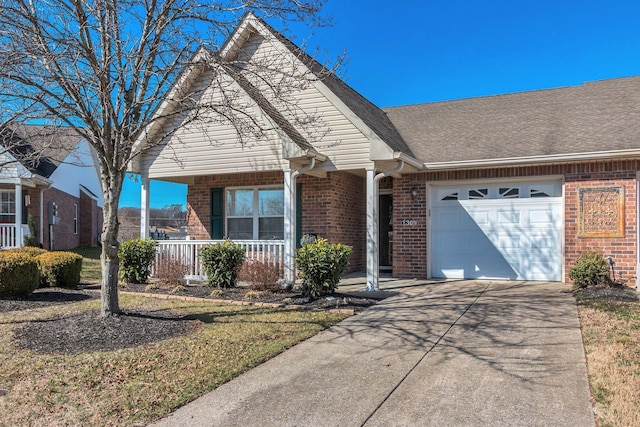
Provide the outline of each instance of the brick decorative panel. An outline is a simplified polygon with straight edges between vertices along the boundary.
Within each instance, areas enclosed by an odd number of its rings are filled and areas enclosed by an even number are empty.
[[[619,186],[614,187],[587,187],[579,188],[578,192],[579,196],[579,237],[624,237],[624,188]]]

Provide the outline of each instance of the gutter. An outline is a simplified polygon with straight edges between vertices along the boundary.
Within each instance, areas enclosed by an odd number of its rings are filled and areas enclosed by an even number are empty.
[[[535,163],[553,163],[597,160],[616,159],[634,157],[640,157],[640,150],[636,149],[625,150],[566,154],[561,154],[541,156],[520,157],[496,159],[472,160],[449,162],[445,162],[423,163],[423,169],[434,170],[459,169],[479,167],[487,167],[517,165]]]

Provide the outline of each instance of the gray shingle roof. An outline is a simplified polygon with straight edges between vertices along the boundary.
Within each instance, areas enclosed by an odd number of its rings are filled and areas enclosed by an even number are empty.
[[[469,99],[388,108],[384,110],[417,158],[426,163],[451,162],[571,154],[636,149],[640,149],[640,77],[630,77],[588,83],[578,86]]]
[[[31,172],[47,178],[51,176],[57,168],[82,139],[73,129],[66,127],[57,127],[41,125],[14,125],[7,127],[2,127],[0,134],[0,143],[8,149],[11,154]]]

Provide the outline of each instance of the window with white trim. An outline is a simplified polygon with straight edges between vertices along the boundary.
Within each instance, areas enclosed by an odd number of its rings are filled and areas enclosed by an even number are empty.
[[[0,223],[15,223],[15,192],[12,190],[0,190]]]
[[[78,235],[78,205],[74,203],[74,215],[73,222],[74,230],[74,234]]]
[[[236,240],[269,240],[276,239],[280,240],[284,238],[284,191],[282,187],[252,187],[250,188],[230,188],[226,190],[226,202],[225,204],[227,237]]]

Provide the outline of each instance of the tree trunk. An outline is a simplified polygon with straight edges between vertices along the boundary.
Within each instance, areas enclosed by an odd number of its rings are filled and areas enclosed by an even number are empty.
[[[104,317],[120,313],[118,297],[118,281],[119,263],[118,250],[119,246],[118,237],[119,226],[118,211],[120,190],[124,177],[124,173],[123,176],[112,176],[107,182],[109,184],[104,192],[103,224],[101,262],[102,277],[101,288],[101,316]],[[105,186],[105,182],[103,182],[103,189]]]

